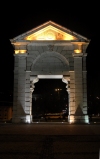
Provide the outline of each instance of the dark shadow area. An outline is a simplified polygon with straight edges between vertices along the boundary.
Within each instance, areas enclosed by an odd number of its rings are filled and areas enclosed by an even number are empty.
[[[5,91],[9,92],[7,91],[13,91],[13,87],[14,71],[14,58],[13,53],[14,55],[14,49],[10,42],[11,41],[7,39],[7,36],[2,36],[2,38],[0,40],[1,49],[0,50],[0,91],[7,92]]]
[[[88,94],[87,92],[88,101],[87,99],[88,103],[88,112],[90,116],[99,116],[100,112],[100,61],[99,40],[99,34],[96,34],[98,35],[92,37],[89,45],[86,52],[87,52],[87,88]]]

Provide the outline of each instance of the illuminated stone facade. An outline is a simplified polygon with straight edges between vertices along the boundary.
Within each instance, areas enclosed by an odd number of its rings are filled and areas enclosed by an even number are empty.
[[[32,93],[34,90],[34,83],[38,82],[40,78],[45,79],[62,79],[63,82],[66,83],[66,91],[68,91],[69,97],[69,113],[68,120],[70,123],[74,122],[79,122],[88,123],[89,121],[87,113],[87,87],[86,80],[87,76],[86,65],[86,49],[89,43],[88,39],[74,32],[51,21],[47,22],[21,35],[10,40],[15,49],[15,53],[14,56],[15,60],[14,67],[14,92],[13,111],[13,115],[12,122],[14,123],[27,122],[32,123]]]

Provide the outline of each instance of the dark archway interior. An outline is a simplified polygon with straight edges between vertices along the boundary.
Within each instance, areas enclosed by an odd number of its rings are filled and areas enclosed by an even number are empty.
[[[32,106],[33,122],[42,121],[67,121],[68,111],[68,94],[66,90],[66,84],[61,81],[63,80],[59,79],[40,79],[39,82],[35,83],[35,87],[32,96]]]

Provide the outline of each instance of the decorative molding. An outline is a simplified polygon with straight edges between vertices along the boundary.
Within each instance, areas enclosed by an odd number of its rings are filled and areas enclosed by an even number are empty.
[[[82,57],[83,55],[83,53],[73,53],[72,55],[75,57]]]
[[[49,51],[53,51],[54,45],[49,45],[47,46]]]

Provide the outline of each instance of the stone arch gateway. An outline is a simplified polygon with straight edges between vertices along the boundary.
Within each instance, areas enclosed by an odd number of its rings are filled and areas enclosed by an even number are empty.
[[[32,123],[32,93],[34,90],[34,83],[38,82],[39,79],[62,79],[63,82],[66,83],[66,91],[68,91],[69,99],[69,112],[68,119],[69,123],[78,123],[76,122],[89,123],[89,118],[87,112],[87,82],[86,59],[86,49],[90,41],[87,38],[80,35],[51,21],[49,21],[29,31],[10,40],[12,45],[13,45],[15,50],[14,57],[14,89],[13,108],[13,112],[12,123],[19,123],[21,122],[26,123]]]

